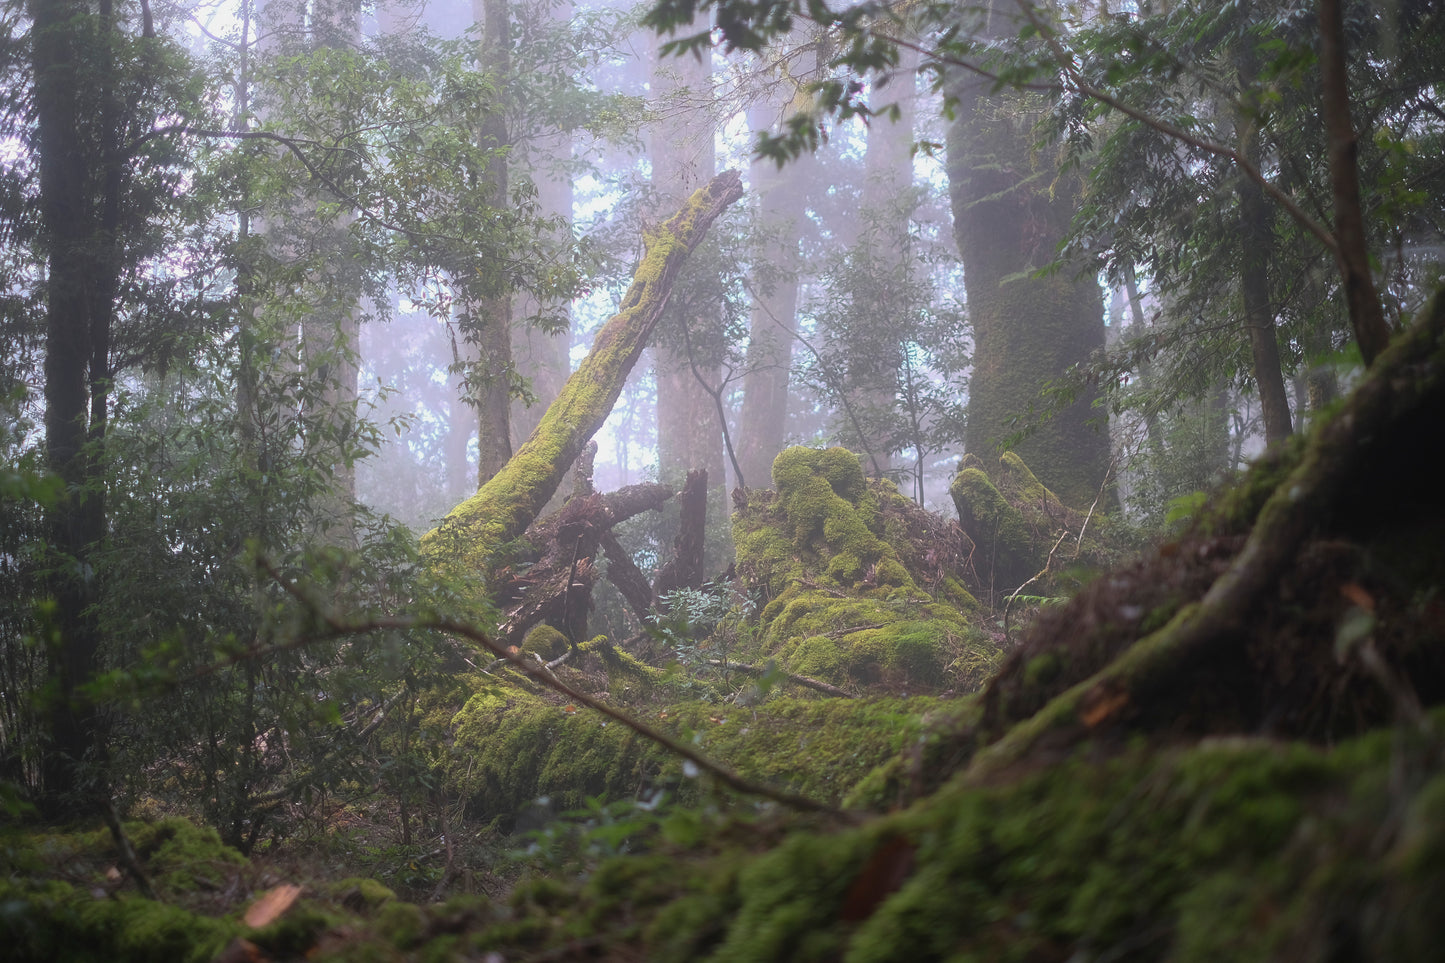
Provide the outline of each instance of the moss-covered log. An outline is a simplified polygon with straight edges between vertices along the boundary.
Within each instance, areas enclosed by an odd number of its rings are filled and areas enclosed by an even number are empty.
[[[570,377],[536,429],[504,467],[473,496],[452,510],[439,527],[422,538],[423,554],[433,565],[457,574],[489,576],[501,548],[521,535],[555,492],[566,472],[609,414],[667,302],[672,284],[685,260],[720,214],[743,194],[739,174],[733,170],[720,174],[693,195],[678,213],[644,237],[646,251],[617,314],[605,324],[578,370]]]

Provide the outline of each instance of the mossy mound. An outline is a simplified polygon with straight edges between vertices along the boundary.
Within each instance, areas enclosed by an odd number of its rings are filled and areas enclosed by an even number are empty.
[[[1006,451],[991,468],[971,453],[965,456],[949,488],[963,533],[971,545],[970,573],[985,597],[996,602],[1043,574],[1027,588],[1030,594],[1071,592],[1081,583],[1071,570],[1098,571],[1119,559],[1113,543],[1121,538],[1111,520],[1095,505],[1080,509],[1067,506],[1039,481],[1017,453]]]
[[[868,483],[854,454],[838,447],[824,450],[796,447],[780,453],[772,468],[776,492],[753,491],[733,518],[738,572],[748,590],[762,597],[757,657],[774,658],[788,671],[842,685],[875,686],[922,691],[977,687],[997,659],[996,647],[969,619],[978,605],[961,580],[962,545],[955,536],[929,549],[919,544],[943,527],[906,503],[889,482]],[[901,554],[895,540],[909,545]]]
[[[241,928],[221,915],[229,908],[222,895],[238,879],[245,862],[238,852],[223,845],[215,831],[175,818],[155,823],[130,823],[124,827],[138,858],[164,903],[138,897],[122,870],[108,829],[66,834],[0,833],[0,942],[5,959],[16,961],[210,961]]]
[[[955,783],[905,812],[839,833],[795,833],[765,855],[708,863],[646,927],[639,950],[648,960],[864,961],[1128,959],[1182,961],[1376,959],[1432,959],[1443,933],[1433,902],[1445,894],[1444,777],[1439,772],[1439,743],[1413,742],[1406,751],[1391,733],[1377,733],[1328,750],[1244,739],[1161,753],[1139,747],[1105,760],[1080,758],[991,788]],[[1392,782],[1391,769],[1403,761],[1412,775],[1402,784]]]
[[[450,778],[472,817],[510,830],[553,814],[580,809],[593,797],[611,800],[639,798],[664,788],[676,799],[697,801],[706,791],[705,784],[687,775],[683,763],[635,732],[595,712],[536,695],[496,688],[477,693],[456,716]],[[935,702],[927,698],[864,700],[775,698],[751,708],[693,702],[659,709],[631,710],[647,725],[687,741],[742,776],[836,805],[858,782],[917,738]]]
[[[1105,757],[1085,755],[987,786],[959,779],[908,809],[845,829],[799,818],[723,823],[663,822],[661,833],[637,828],[635,851],[563,877],[523,883],[505,902],[470,896],[427,907],[398,902],[381,891],[373,901],[350,899],[354,886],[317,887],[272,925],[252,931],[233,921],[256,894],[247,893],[221,918],[128,895],[98,899],[76,884],[36,879],[0,882],[0,929],[11,960],[209,960],[230,939],[243,936],[259,959],[446,961],[481,957],[677,961],[1033,961],[1101,958],[1209,963],[1219,960],[1435,960],[1445,932],[1438,909],[1445,892],[1445,779],[1441,764],[1445,713],[1435,713],[1419,731],[1374,732],[1329,749],[1260,739],[1222,740],[1164,750],[1138,745]]]

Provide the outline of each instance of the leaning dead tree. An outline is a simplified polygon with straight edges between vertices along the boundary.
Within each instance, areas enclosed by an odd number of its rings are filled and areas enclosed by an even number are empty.
[[[644,512],[659,509],[675,494],[670,486],[657,483],[641,483],[603,494],[591,490],[590,475],[559,510],[533,523],[526,531],[526,542],[536,551],[536,557],[525,559],[525,566],[510,566],[495,573],[495,595],[506,617],[498,629],[498,640],[516,646],[533,626],[543,622],[559,629],[573,645],[585,640],[592,590],[598,578],[598,555],[607,557],[606,577],[616,586],[641,620],[647,616],[655,600],[645,577],[621,545],[613,531],[615,526]],[[578,472],[579,483],[585,480]]]
[[[454,575],[480,578],[493,590],[493,577],[507,544],[516,541],[537,517],[587,443],[609,415],[667,303],[672,286],[686,258],[701,241],[712,224],[743,192],[739,173],[728,170],[692,195],[677,214],[644,236],[645,252],[619,310],[599,332],[589,353],[545,413],[540,424],[502,469],[470,498],[452,510],[439,526],[422,538],[422,554],[434,568]]]

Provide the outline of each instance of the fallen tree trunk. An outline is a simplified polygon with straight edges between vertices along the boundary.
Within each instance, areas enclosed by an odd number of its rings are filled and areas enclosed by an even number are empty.
[[[453,575],[483,578],[488,584],[502,547],[521,536],[558,488],[566,472],[609,415],[668,300],[673,283],[683,263],[721,213],[743,194],[739,173],[728,170],[694,193],[678,213],[644,237],[645,252],[619,310],[598,334],[591,350],[545,413],[541,422],[505,466],[470,498],[452,510],[437,528],[422,538],[422,555],[433,568]]]

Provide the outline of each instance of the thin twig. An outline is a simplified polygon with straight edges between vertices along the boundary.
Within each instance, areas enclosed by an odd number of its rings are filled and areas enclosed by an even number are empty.
[[[120,822],[114,800],[107,798],[102,808],[102,813],[118,852],[119,861],[126,871],[135,881],[142,895],[153,901],[160,902],[160,898],[153,886]]]

